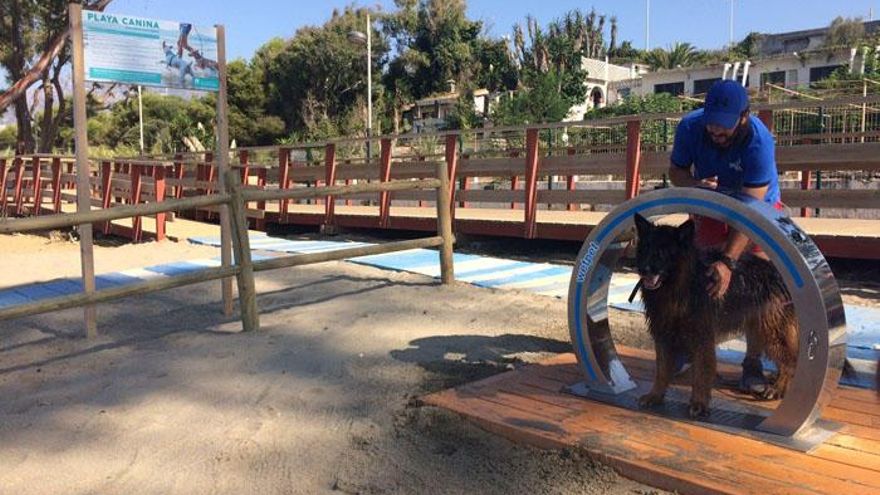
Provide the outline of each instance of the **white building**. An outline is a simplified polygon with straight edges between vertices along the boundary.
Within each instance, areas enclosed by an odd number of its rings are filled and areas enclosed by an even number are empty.
[[[634,63],[624,66],[609,63],[606,56],[605,60],[582,58],[582,67],[587,73],[587,78],[585,83],[587,87],[586,98],[584,102],[571,108],[565,120],[577,121],[582,119],[585,113],[592,109],[606,106],[609,102],[609,86],[614,82],[632,80],[647,69],[643,65]]]
[[[820,50],[780,54],[754,60],[746,60],[732,63],[664,70],[644,73],[636,78],[616,81],[609,86],[609,102],[613,102],[631,95],[643,96],[655,93],[669,93],[673,95],[695,96],[704,95],[713,83],[723,78],[734,78],[741,81],[745,78],[745,87],[757,89],[767,83],[793,88],[808,85],[826,78],[839,67],[850,67],[857,72],[864,70],[864,54],[853,48],[841,48],[832,50]]]
[[[629,95],[645,95],[664,92],[675,95],[694,96],[703,95],[714,82],[723,78],[734,78],[743,82],[751,89],[757,89],[768,83],[791,88],[804,87],[826,78],[840,67],[848,67],[856,73],[864,73],[866,54],[857,49],[844,47],[824,48],[828,27],[807,30],[761,35],[758,40],[756,48],[758,56],[750,60],[735,61],[731,63],[645,72],[632,78],[613,81],[608,88],[608,102],[612,103]],[[880,31],[880,21],[863,22],[866,34]]]
[[[416,102],[403,108],[403,118],[411,125],[414,132],[431,132],[445,128],[447,118],[453,111],[461,95],[456,89],[454,81],[449,81],[450,91],[417,100]],[[478,89],[473,92],[473,102],[474,110],[478,115],[485,116],[488,111],[488,106],[493,97],[487,89]]]

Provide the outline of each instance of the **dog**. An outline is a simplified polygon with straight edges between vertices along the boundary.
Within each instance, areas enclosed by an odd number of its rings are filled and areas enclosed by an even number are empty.
[[[636,260],[648,329],[655,343],[656,357],[655,379],[651,391],[639,398],[640,407],[649,407],[661,404],[675,371],[677,358],[684,356],[692,363],[692,391],[688,411],[692,418],[709,416],[711,391],[716,375],[716,345],[745,331],[750,342],[759,344],[765,355],[775,362],[779,371],[775,381],[760,393],[758,398],[768,400],[782,397],[794,374],[798,352],[798,325],[790,295],[781,277],[769,261],[750,254],[743,255],[732,274],[729,287],[723,298],[716,300],[707,292],[708,278],[706,273],[710,264],[722,256],[717,252],[701,253],[694,245],[695,226],[691,219],[679,226],[656,226],[637,213],[635,219],[637,233]]]

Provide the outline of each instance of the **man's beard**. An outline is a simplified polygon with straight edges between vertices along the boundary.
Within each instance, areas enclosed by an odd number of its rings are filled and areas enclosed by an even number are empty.
[[[739,142],[744,139],[748,132],[748,125],[739,121],[736,126],[733,133],[729,138],[725,140],[723,144],[717,142],[710,137],[709,139],[714,147],[720,150],[726,150],[733,146],[734,144]]]

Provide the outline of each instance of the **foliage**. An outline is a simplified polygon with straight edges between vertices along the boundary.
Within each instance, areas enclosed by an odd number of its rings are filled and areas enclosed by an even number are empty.
[[[457,101],[452,112],[446,119],[446,129],[470,129],[482,126],[482,117],[474,110],[474,96],[473,91],[463,91]]]
[[[348,125],[349,117],[362,102],[366,87],[365,47],[355,45],[347,39],[351,31],[363,30],[366,25],[367,10],[348,7],[342,13],[336,12],[324,26],[302,28],[274,57],[270,57],[266,69],[266,78],[268,89],[268,104],[273,114],[283,119],[288,130],[307,137],[319,137],[331,130],[352,134],[365,127]],[[381,67],[388,49],[387,41],[373,28],[372,69],[376,74],[381,74]]]
[[[650,66],[652,70],[665,69],[672,69],[690,66],[700,61],[699,53],[694,46],[686,42],[677,42],[668,49],[657,48],[648,52],[645,56],[645,62]]]
[[[461,85],[472,80],[473,76],[483,67],[477,58],[482,22],[468,20],[464,0],[396,0],[398,11],[384,20],[385,31],[395,40],[398,58],[394,72],[399,81],[393,82],[396,88],[407,91],[412,99],[417,99],[448,90],[448,82],[453,81]],[[492,61],[491,53],[486,53],[486,60]]]
[[[747,59],[756,57],[758,56],[760,47],[763,39],[763,34],[756,32],[750,32],[745,38],[734,46],[731,50],[731,54],[735,57],[743,58]]]
[[[839,16],[830,23],[824,43],[826,47],[849,46],[855,45],[864,38],[865,34],[864,24],[861,18],[846,18]]]
[[[592,119],[603,118],[627,115],[635,115],[657,113],[668,113],[686,111],[696,108],[696,103],[688,100],[681,99],[667,93],[659,93],[643,96],[632,95],[626,98],[621,102],[615,105],[590,110],[585,116],[586,119]]]
[[[546,73],[532,73],[527,81],[528,86],[507,97],[503,97],[495,107],[492,116],[495,125],[512,125],[557,122],[563,120],[567,115],[574,102],[560,92],[559,88],[562,83],[562,77],[554,68]]]
[[[8,152],[14,149],[16,143],[17,131],[16,126],[10,125],[0,129],[0,155],[10,154]]]

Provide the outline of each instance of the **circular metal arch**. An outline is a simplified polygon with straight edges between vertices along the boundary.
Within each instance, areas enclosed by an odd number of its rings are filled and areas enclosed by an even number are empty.
[[[647,192],[616,207],[591,231],[579,253],[570,283],[568,308],[571,339],[588,388],[603,393],[618,394],[636,387],[617,354],[609,328],[607,306],[609,282],[627,243],[619,239],[632,228],[634,214],[639,213],[646,217],[679,213],[697,214],[723,221],[744,234],[763,249],[781,275],[792,297],[799,326],[799,350],[795,375],[778,407],[756,429],[781,436],[794,436],[809,429],[818,418],[836,388],[845,357],[846,329],[844,310],[836,281],[825,259],[813,242],[790,218],[761,201],[745,196],[732,197],[715,191],[692,188],[674,188]]]

